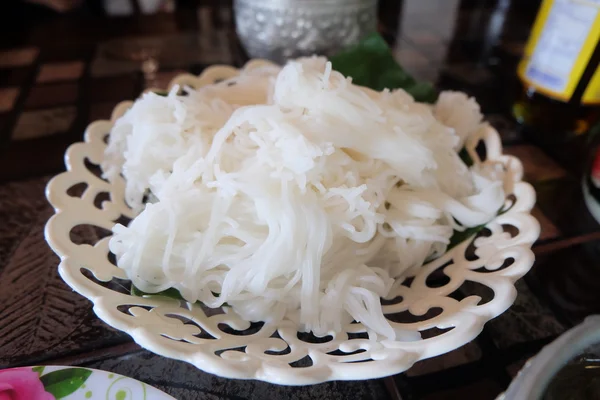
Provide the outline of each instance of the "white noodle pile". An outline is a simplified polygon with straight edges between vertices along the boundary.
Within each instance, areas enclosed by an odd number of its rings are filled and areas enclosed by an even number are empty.
[[[482,116],[480,112],[480,107],[474,98],[470,98],[464,93],[451,91],[447,91],[441,93],[434,108],[434,114],[437,119],[448,127],[454,128],[459,140],[457,144],[454,148],[458,151],[462,148],[466,139],[477,130],[482,120]]]
[[[185,88],[185,96],[177,95],[177,86],[165,97],[149,93],[140,98],[112,129],[103,168],[108,179],[126,178],[127,202],[141,213],[127,226],[115,225],[109,247],[131,280],[141,290],[152,293],[176,287],[189,302],[199,301],[216,308],[227,302],[240,316],[253,321],[277,321],[285,316],[297,322],[301,329],[321,335],[340,330],[354,319],[362,322],[370,331],[394,339],[403,333],[383,316],[380,299],[386,296],[395,280],[415,272],[428,259],[444,252],[453,230],[488,222],[503,204],[502,172],[492,168],[467,168],[455,153],[466,137],[480,127],[481,117],[477,104],[461,94],[444,93],[435,107],[417,103],[403,90],[376,92],[352,84],[321,57],[292,61],[281,69],[244,71],[240,77],[199,89]],[[151,191],[153,202],[143,205],[143,196]]]

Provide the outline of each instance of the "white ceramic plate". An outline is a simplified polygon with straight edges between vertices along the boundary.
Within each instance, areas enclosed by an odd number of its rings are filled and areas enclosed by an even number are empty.
[[[83,224],[110,230],[120,216],[134,217],[124,201],[124,181],[110,183],[100,178],[91,164],[99,165],[103,158],[106,137],[114,121],[126,111],[132,102],[123,102],[114,109],[111,121],[96,121],[86,129],[85,142],[72,145],[66,153],[67,172],[57,175],[47,186],[47,196],[56,212],[46,226],[46,240],[61,259],[59,271],[65,282],[75,290],[92,301],[97,315],[112,327],[127,332],[143,347],[158,354],[188,362],[205,371],[229,378],[254,379],[289,385],[312,384],[330,380],[352,380],[376,378],[403,372],[418,361],[451,351],[469,342],[480,333],[485,323],[505,311],[517,297],[514,282],[529,270],[535,260],[530,247],[539,235],[539,224],[530,214],[535,201],[535,193],[529,184],[522,182],[522,165],[516,158],[502,154],[501,141],[496,131],[490,128],[469,139],[466,148],[475,163],[503,163],[507,172],[507,211],[488,224],[486,235],[462,243],[440,258],[424,266],[412,280],[394,288],[396,300],[383,307],[388,318],[405,330],[420,332],[422,339],[415,341],[368,340],[362,323],[349,324],[343,331],[319,340],[298,333],[294,323],[285,320],[278,324],[252,324],[243,320],[229,309],[213,310],[157,296],[135,297],[128,293],[125,273],[108,260],[108,236],[90,245],[73,243],[70,232]],[[239,71],[231,67],[217,66],[209,68],[200,76],[181,75],[170,84],[182,83],[196,87],[237,76]],[[484,303],[479,295],[481,287],[493,291],[493,298]],[[82,183],[87,186],[82,195],[70,195],[69,189]],[[481,142],[485,148],[486,160],[481,160],[474,149]],[[265,65],[265,61],[252,61],[244,68],[257,68]],[[430,280],[444,275],[445,279],[433,285]],[[454,296],[459,288],[464,298]]]
[[[4,391],[12,393],[14,398],[26,400],[103,400],[107,399],[116,400],[175,400],[174,398],[157,389],[137,380],[105,371],[79,367],[57,366],[36,366],[10,369],[0,371],[0,398]]]

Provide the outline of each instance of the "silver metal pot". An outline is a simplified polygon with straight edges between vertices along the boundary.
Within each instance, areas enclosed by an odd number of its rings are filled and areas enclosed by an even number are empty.
[[[249,56],[253,58],[264,58],[279,62],[298,56],[315,54],[330,55],[344,47],[354,44],[376,29],[377,0],[235,0],[234,7],[237,33]]]

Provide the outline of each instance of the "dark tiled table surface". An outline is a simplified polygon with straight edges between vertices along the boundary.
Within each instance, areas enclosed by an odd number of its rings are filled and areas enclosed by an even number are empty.
[[[583,204],[580,183],[578,155],[537,147],[524,140],[509,114],[514,71],[536,11],[535,2],[476,1],[418,0],[399,2],[382,0],[380,30],[392,44],[398,61],[418,78],[432,81],[442,88],[463,90],[477,97],[489,121],[500,131],[507,153],[518,156],[524,163],[526,179],[536,187],[539,201],[534,211],[542,226],[542,234],[534,249],[538,259],[532,271],[517,284],[518,298],[509,311],[487,324],[482,334],[474,342],[440,357],[420,362],[406,373],[388,379],[363,382],[334,382],[308,387],[281,387],[253,381],[228,381],[202,372],[184,363],[159,357],[139,348],[128,335],[115,331],[96,318],[88,301],[70,290],[59,278],[56,270],[58,259],[45,244],[42,228],[52,212],[44,197],[44,187],[50,177],[63,169],[63,153],[69,144],[80,139],[88,122],[108,117],[116,102],[133,98],[147,86],[162,86],[180,71],[200,72],[208,65],[218,63],[241,65],[245,59],[231,30],[232,14],[230,7],[199,2],[198,11],[118,19],[110,22],[90,17],[62,16],[19,25],[19,29],[0,34],[0,223],[0,368],[36,364],[61,364],[89,366],[132,376],[158,387],[180,399],[331,399],[360,398],[447,399],[460,398],[491,399],[504,390],[526,359],[589,313],[600,312],[600,288],[599,267],[600,229]],[[159,72],[154,75],[143,75],[138,61],[119,59],[118,53],[138,46],[157,46],[170,50],[159,58]],[[80,235],[96,235],[91,230]]]

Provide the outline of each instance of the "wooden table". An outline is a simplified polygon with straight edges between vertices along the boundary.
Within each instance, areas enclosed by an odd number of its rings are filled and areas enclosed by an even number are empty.
[[[163,84],[180,71],[200,72],[208,65],[218,63],[241,65],[245,60],[232,31],[231,8],[200,4],[197,14],[180,13],[118,19],[111,21],[90,17],[59,16],[21,24],[18,32],[0,36],[0,368],[41,364],[61,364],[87,366],[124,374],[154,385],[180,399],[306,399],[385,398],[426,399],[466,398],[491,399],[504,390],[525,360],[587,314],[600,311],[598,261],[592,257],[600,242],[600,228],[583,205],[580,187],[580,164],[574,154],[564,154],[558,149],[540,149],[524,140],[508,113],[510,104],[507,91],[514,79],[514,70],[534,16],[530,9],[512,7],[504,17],[502,30],[490,32],[488,21],[495,14],[494,4],[463,1],[458,8],[443,0],[426,2],[406,1],[399,17],[394,2],[386,2],[396,14],[384,13],[381,28],[394,47],[396,57],[416,78],[434,81],[439,87],[463,90],[476,96],[491,123],[500,131],[507,153],[517,155],[524,162],[526,179],[538,189],[539,201],[534,212],[542,224],[542,234],[535,248],[538,259],[532,272],[517,284],[519,295],[511,310],[487,324],[482,334],[473,342],[446,355],[419,363],[406,373],[388,379],[359,382],[334,382],[308,387],[282,387],[254,381],[231,381],[207,374],[187,364],[153,355],[137,346],[130,337],[107,326],[94,315],[90,302],[73,292],[61,281],[56,270],[58,259],[44,242],[43,227],[52,212],[43,194],[48,178],[63,169],[63,153],[69,144],[80,139],[88,122],[108,116],[116,102],[134,98],[146,86]],[[138,61],[115,59],[114,51],[148,45],[170,49],[168,59],[159,59],[160,71],[153,77],[143,76]]]

